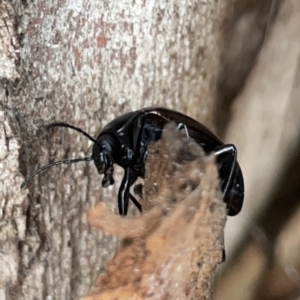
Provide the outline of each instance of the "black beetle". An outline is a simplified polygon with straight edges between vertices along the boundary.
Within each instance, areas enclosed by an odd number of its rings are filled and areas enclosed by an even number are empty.
[[[25,187],[29,179],[38,174],[55,165],[73,163],[80,161],[88,161],[93,160],[99,173],[104,175],[102,182],[102,188],[114,184],[113,174],[114,170],[113,165],[115,163],[124,168],[124,176],[119,189],[118,198],[118,205],[120,215],[127,215],[129,197],[141,212],[141,205],[130,192],[130,188],[139,177],[143,178],[145,174],[144,164],[147,153],[147,148],[150,142],[157,141],[161,136],[163,127],[170,121],[176,122],[178,129],[184,129],[187,135],[191,137],[203,148],[206,153],[212,152],[216,155],[221,187],[224,200],[227,205],[227,214],[233,216],[239,213],[243,205],[244,193],[244,185],[242,172],[237,161],[237,151],[234,145],[230,144],[225,144],[203,125],[195,120],[183,114],[173,110],[159,107],[151,107],[127,113],[118,117],[105,126],[96,139],[93,138],[81,129],[66,123],[57,122],[48,125],[47,129],[54,127],[67,127],[80,132],[94,142],[92,156],[78,159],[58,161],[38,169],[25,180],[21,187]]]

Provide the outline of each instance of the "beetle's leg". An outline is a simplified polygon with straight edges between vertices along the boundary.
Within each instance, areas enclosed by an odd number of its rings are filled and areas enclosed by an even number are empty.
[[[124,172],[124,176],[121,183],[119,190],[118,197],[118,202],[119,214],[122,215],[127,215],[129,199],[129,196],[139,210],[140,210],[141,207],[137,200],[132,200],[129,190],[130,190],[130,186],[136,181],[137,177],[135,173],[136,172],[133,172],[131,168],[125,168]],[[138,204],[134,202],[136,201]]]
[[[131,200],[140,212],[142,212],[142,206],[141,205],[130,192],[129,195],[129,196]]]
[[[234,145],[230,144],[226,144],[228,145],[223,145],[216,148],[214,152],[217,157],[217,161],[221,183],[221,189],[223,193],[223,196],[225,200],[230,198],[226,196],[230,191],[230,190],[233,186],[233,181],[234,181],[237,164],[237,151]],[[230,205],[230,202],[226,204]]]
[[[183,123],[178,123],[176,127],[177,131],[178,130],[184,129],[186,134],[186,137],[189,138],[190,136],[189,137],[189,132],[187,126]]]
[[[118,194],[118,202],[119,214],[122,215],[127,215],[129,198],[130,180],[131,170],[130,168],[126,168],[124,171],[124,176],[121,183]]]

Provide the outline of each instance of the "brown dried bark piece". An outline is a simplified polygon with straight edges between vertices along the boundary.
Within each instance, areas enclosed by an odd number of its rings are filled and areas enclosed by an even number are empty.
[[[125,238],[121,247],[118,252],[108,264],[105,274],[101,275],[90,294],[84,300],[115,299],[195,299],[201,296],[201,299],[210,299],[214,271],[222,256],[223,230],[225,223],[225,206],[221,200],[219,189],[218,176],[213,156],[206,157],[200,147],[191,139],[186,138],[184,133],[176,130],[174,124],[168,124],[164,132],[161,140],[149,146],[146,167],[146,175],[143,196],[145,213],[138,218],[126,218],[110,213],[105,205],[101,204],[88,213],[88,220],[91,226],[119,236]]]

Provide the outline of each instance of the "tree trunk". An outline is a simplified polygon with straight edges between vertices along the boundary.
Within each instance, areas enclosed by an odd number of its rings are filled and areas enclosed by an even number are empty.
[[[63,121],[82,128],[94,136],[110,121],[120,114],[147,106],[158,105],[180,110],[211,127],[213,118],[216,80],[219,69],[219,57],[221,41],[220,26],[226,11],[224,1],[125,1],[83,1],[9,1],[0,3],[1,27],[0,91],[1,103],[0,119],[1,179],[1,191],[0,264],[2,271],[0,282],[0,299],[76,299],[86,294],[95,279],[103,269],[108,258],[112,256],[118,243],[118,239],[102,234],[91,233],[86,223],[86,210],[100,200],[106,201],[114,210],[116,206],[115,193],[119,185],[118,179],[113,187],[102,191],[100,178],[92,164],[79,163],[75,165],[54,167],[47,172],[31,180],[26,191],[20,191],[20,185],[26,176],[41,166],[56,160],[87,156],[91,154],[91,142],[76,132],[64,129],[59,129],[46,133],[43,126],[53,121]]]

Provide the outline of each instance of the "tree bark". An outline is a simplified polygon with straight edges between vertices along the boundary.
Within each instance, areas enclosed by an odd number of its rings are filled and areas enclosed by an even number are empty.
[[[128,1],[21,1],[1,2],[1,20],[5,20],[6,35],[1,36],[4,61],[10,63],[10,72],[0,72],[1,82],[0,90],[1,104],[0,120],[1,162],[1,238],[0,264],[2,271],[0,282],[0,299],[76,299],[85,295],[110,256],[114,253],[118,240],[100,233],[91,233],[86,223],[86,210],[100,200],[106,201],[114,210],[116,206],[115,193],[119,183],[103,191],[100,187],[101,177],[97,174],[93,164],[79,164],[52,168],[48,172],[33,179],[25,192],[18,189],[24,177],[49,161],[86,156],[91,154],[91,143],[79,134],[70,130],[60,129],[45,133],[43,126],[53,121],[64,121],[82,128],[94,136],[110,121],[120,114],[147,106],[158,105],[179,110],[211,126],[213,118],[216,79],[219,68],[219,57],[221,41],[220,25],[226,12],[226,8],[222,1]],[[2,64],[0,68],[9,68]]]
[[[282,3],[277,18],[252,72],[242,93],[239,97],[235,110],[236,117],[230,124],[227,136],[227,141],[234,141],[240,152],[239,159],[246,180],[245,187],[246,201],[242,213],[236,218],[230,220],[227,224],[229,228],[227,236],[227,247],[232,255],[238,244],[268,205],[273,198],[269,196],[276,191],[280,177],[293,157],[298,148],[299,140],[300,114],[299,87],[299,68],[300,44],[297,38],[300,27],[299,21],[300,13],[300,3],[296,0],[290,0]]]

